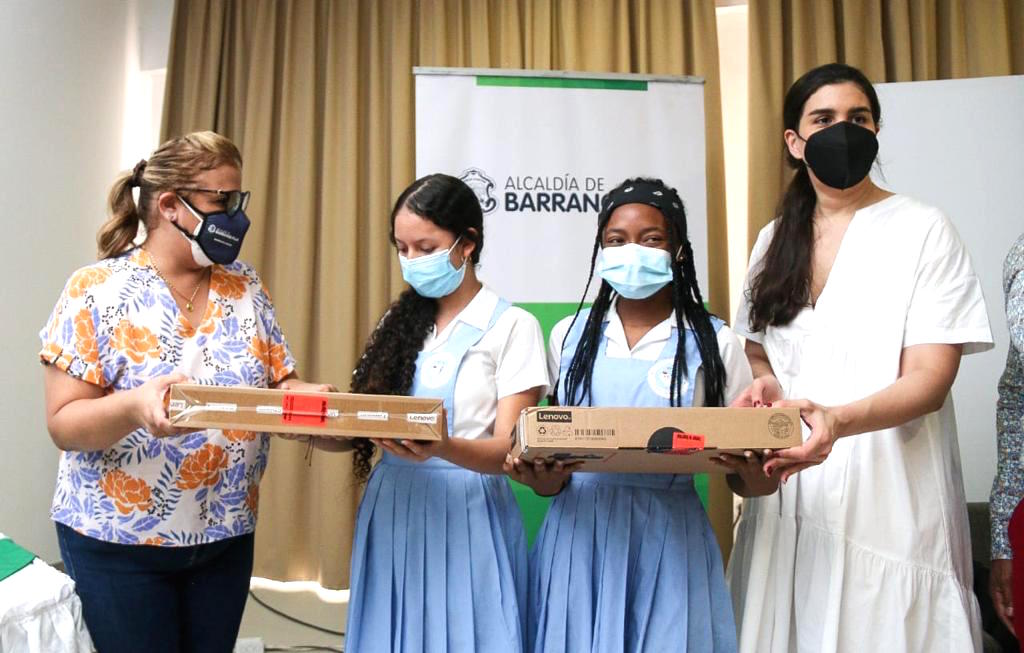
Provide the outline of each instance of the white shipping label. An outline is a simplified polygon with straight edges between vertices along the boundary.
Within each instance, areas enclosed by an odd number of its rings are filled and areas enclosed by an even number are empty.
[[[389,413],[384,411],[357,411],[357,419],[369,421],[389,421]]]
[[[206,404],[204,408],[206,411],[217,412],[229,412],[233,413],[238,411],[238,407],[237,404],[231,403],[225,403],[211,402]]]

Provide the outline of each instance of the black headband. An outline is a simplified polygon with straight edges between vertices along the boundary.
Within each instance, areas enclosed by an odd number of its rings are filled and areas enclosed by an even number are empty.
[[[624,185],[609,192],[604,201],[604,211],[609,213],[619,206],[634,203],[646,204],[657,208],[667,217],[683,211],[683,206],[677,194],[662,185],[643,181],[639,181]]]

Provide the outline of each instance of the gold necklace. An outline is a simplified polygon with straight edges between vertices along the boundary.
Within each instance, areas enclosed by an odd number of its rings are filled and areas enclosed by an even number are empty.
[[[186,303],[186,310],[191,313],[194,309],[194,300],[205,279],[201,276],[200,281],[192,292],[191,296],[187,297],[181,292],[162,274],[157,265],[153,254],[147,248],[146,250],[150,257],[152,266],[157,275],[162,279],[167,286],[173,293],[177,293]]]

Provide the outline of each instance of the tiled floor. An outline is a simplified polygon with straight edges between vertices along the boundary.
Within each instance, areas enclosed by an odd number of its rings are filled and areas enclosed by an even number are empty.
[[[344,631],[348,592],[344,591],[334,591],[324,590],[314,583],[280,583],[254,577],[251,588],[259,599],[278,610],[301,620],[335,631]],[[295,623],[268,610],[256,602],[250,594],[244,613],[239,638],[260,637],[266,649],[311,645],[342,647],[343,637],[329,634]]]

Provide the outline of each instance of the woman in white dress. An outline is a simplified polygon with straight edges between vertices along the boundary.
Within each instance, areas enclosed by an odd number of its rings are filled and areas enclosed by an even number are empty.
[[[807,426],[804,444],[769,457],[764,471],[783,480],[779,493],[746,501],[728,574],[743,653],[961,652],[980,649],[980,616],[973,592],[967,517],[950,389],[962,356],[992,347],[984,299],[967,251],[950,222],[939,210],[878,187],[867,177],[876,155],[881,106],[869,81],[855,68],[834,63],[811,70],[793,84],[784,103],[786,157],[797,171],[782,201],[779,217],[761,231],[753,250],[744,298],[733,327],[746,339],[755,381],[733,405],[797,405]]]

